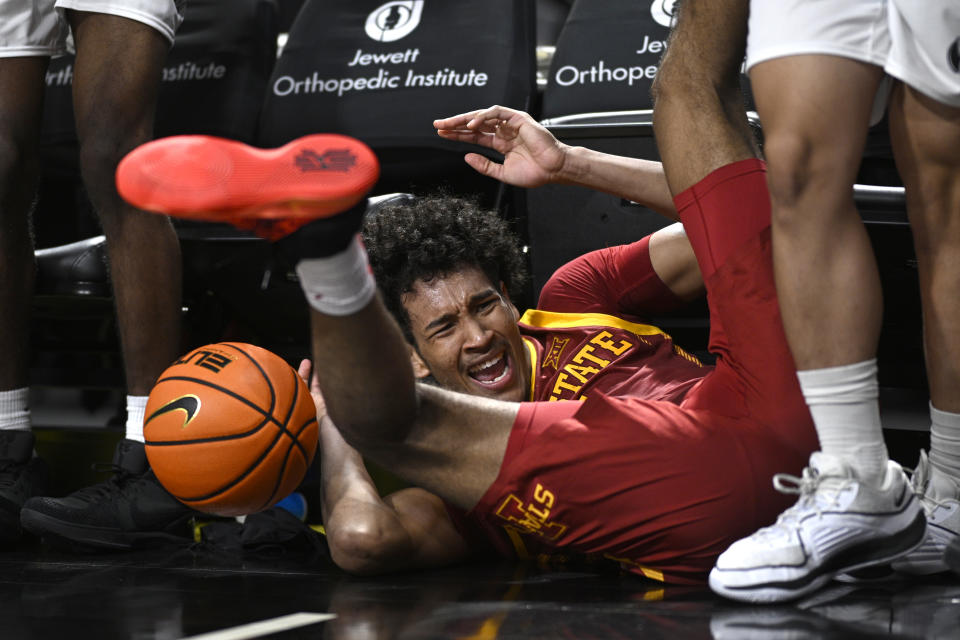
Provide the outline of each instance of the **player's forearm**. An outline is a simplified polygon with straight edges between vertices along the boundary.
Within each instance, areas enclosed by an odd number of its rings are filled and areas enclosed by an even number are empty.
[[[557,181],[561,183],[585,187],[605,192],[643,205],[671,219],[678,219],[669,188],[660,162],[626,157],[601,152],[581,147],[568,147],[562,172]]]
[[[372,480],[367,472],[360,454],[346,443],[328,417],[324,416],[320,421],[320,449],[322,473],[322,514],[326,530],[336,521],[341,521],[346,514],[343,506],[346,500],[363,501],[379,501],[379,495]]]
[[[324,525],[332,557],[341,568],[354,573],[378,573],[395,569],[398,562],[409,553],[406,537],[393,509],[384,502],[366,468],[361,455],[346,442],[327,416],[320,419],[320,441],[322,480],[322,511]]]

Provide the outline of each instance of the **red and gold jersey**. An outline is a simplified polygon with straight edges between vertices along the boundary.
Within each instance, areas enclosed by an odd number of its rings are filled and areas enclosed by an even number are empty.
[[[565,313],[531,310],[525,313],[519,323],[531,364],[531,385],[528,400],[536,401],[583,400],[593,393],[677,402],[711,369],[673,343],[670,336],[654,326],[630,322],[616,317],[598,313]]]
[[[451,510],[451,516],[464,537],[506,555],[535,558],[561,555],[602,557],[647,577],[678,583],[703,581],[718,556],[728,545],[773,521],[792,500],[774,490],[769,479],[778,472],[799,473],[818,444],[810,414],[800,390],[779,315],[771,259],[769,200],[763,163],[751,159],[722,167],[674,200],[698,259],[711,302],[710,350],[717,355],[716,366],[703,367],[656,328],[639,323],[649,302],[669,301],[642,242],[593,253],[562,268],[540,301],[541,310],[525,314],[521,326],[534,366],[531,401],[520,405],[496,480],[468,514]]]
[[[539,298],[540,309],[528,310],[518,322],[529,357],[531,385],[528,400],[555,402],[559,412],[568,400],[581,402],[599,394],[678,403],[712,368],[678,346],[660,328],[637,321],[649,313],[672,309],[680,303],[654,272],[649,256],[649,238],[638,242],[591,252],[563,266],[546,284]],[[494,508],[494,517],[480,517],[477,511],[468,514],[448,505],[448,511],[459,532],[477,549],[492,548],[500,555],[557,564],[603,558],[605,554],[586,554],[554,547],[565,532],[565,525],[550,520],[555,495],[541,485],[528,500],[511,494]],[[660,574],[651,570],[651,577],[660,578]]]

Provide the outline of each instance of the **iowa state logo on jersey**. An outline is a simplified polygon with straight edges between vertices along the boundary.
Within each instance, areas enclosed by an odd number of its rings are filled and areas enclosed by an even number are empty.
[[[556,542],[567,529],[566,525],[551,520],[551,512],[555,506],[555,495],[538,483],[530,500],[524,500],[512,493],[507,495],[494,514],[522,532],[539,536],[551,542]]]
[[[541,368],[552,368],[556,370],[560,368],[560,358],[566,345],[570,342],[570,337],[553,336],[549,348],[545,353]]]
[[[560,367],[560,356],[569,338],[561,339],[562,345],[555,336],[552,345],[560,344],[559,351],[554,355],[554,345],[545,356],[545,363],[548,358],[556,358],[555,367],[558,372],[548,400],[553,401],[578,399],[584,386],[611,363],[635,346],[636,342],[614,337],[610,331],[602,330],[594,334]]]
[[[637,355],[642,359],[635,360],[631,366],[640,367],[647,356],[662,358],[658,366],[663,366],[664,352],[679,356],[688,363],[681,365],[685,368],[692,364],[699,368],[703,366],[698,360],[675,345],[667,334],[655,326],[636,323],[613,316],[599,313],[569,313],[538,310],[528,310],[519,321],[521,328],[533,356],[531,399],[552,401],[569,400],[584,400],[589,390],[587,386],[609,367]],[[542,347],[538,355],[534,344]]]

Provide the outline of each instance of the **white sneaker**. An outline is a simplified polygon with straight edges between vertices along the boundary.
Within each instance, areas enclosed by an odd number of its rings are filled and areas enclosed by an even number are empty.
[[[800,494],[798,502],[780,515],[776,523],[738,541],[720,555],[709,577],[709,584],[716,593],[732,599],[751,602],[775,602],[796,598],[816,590],[837,574],[870,565],[887,563],[921,544],[927,525],[922,509],[899,465],[889,460],[882,484],[876,487],[861,483],[853,470],[837,457],[818,452],[813,454],[802,478],[781,474],[774,476],[774,485],[780,492]]]
[[[960,487],[955,481],[934,469],[929,463],[926,452],[921,451],[920,460],[911,478],[911,484],[923,507],[927,520],[926,536],[921,545],[893,563],[893,568],[898,571],[918,575],[927,575],[950,570],[944,558],[945,552],[951,541],[956,540],[960,534]]]

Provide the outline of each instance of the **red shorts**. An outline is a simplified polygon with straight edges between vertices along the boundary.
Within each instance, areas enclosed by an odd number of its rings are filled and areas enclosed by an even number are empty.
[[[674,199],[702,267],[711,310],[711,350],[718,355],[717,366],[677,404],[595,394],[582,403],[525,403],[517,416],[498,478],[469,515],[488,529],[508,527],[514,543],[606,556],[641,574],[672,582],[702,581],[719,554],[734,541],[773,521],[791,500],[772,489],[771,476],[778,472],[799,473],[818,444],[812,422],[799,390],[790,353],[781,326],[772,273],[769,224],[769,206],[763,162],[748,160],[722,167]]]

